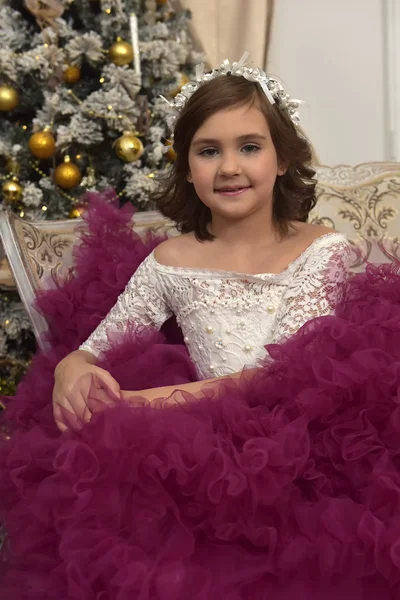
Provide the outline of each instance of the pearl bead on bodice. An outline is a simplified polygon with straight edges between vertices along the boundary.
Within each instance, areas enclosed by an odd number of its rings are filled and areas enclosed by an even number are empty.
[[[294,333],[306,322],[312,318],[333,313],[340,294],[341,283],[345,280],[349,264],[350,248],[344,235],[337,233],[331,233],[318,238],[294,261],[280,274],[267,273],[254,275],[218,270],[166,266],[157,262],[153,252],[143,261],[108,315],[80,348],[97,355],[109,347],[110,333],[125,331],[128,321],[159,328],[174,313],[183,333],[184,340],[200,378],[205,379],[239,371],[243,368],[256,366],[259,360],[266,357],[265,345],[277,342]]]

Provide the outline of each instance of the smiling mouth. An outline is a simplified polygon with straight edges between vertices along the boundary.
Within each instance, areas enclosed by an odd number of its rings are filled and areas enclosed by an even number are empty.
[[[242,193],[251,188],[251,186],[233,186],[231,187],[225,187],[219,188],[215,190],[216,193],[229,196],[233,196],[238,195]]]

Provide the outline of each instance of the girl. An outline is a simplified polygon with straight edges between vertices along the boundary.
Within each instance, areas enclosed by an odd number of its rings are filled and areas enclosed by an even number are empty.
[[[2,418],[10,438],[0,447],[0,517],[7,529],[0,597],[15,600],[222,600],[275,600],[392,599],[400,597],[398,484],[399,478],[400,285],[396,265],[385,265],[345,281],[350,249],[343,235],[306,224],[315,197],[308,142],[296,131],[297,103],[286,96],[279,85],[259,71],[226,62],[212,74],[201,74],[174,101],[176,163],[156,199],[164,214],[175,220],[183,235],[164,242],[139,239],[130,228],[130,214],[96,198],[86,215],[88,230],[77,253],[77,277],[39,299],[50,325],[52,352],[38,357]]]
[[[201,85],[188,100],[176,123],[174,134],[174,144],[178,157],[166,182],[155,198],[162,212],[176,222],[183,235],[160,244],[138,269],[110,313],[78,351],[68,356],[56,367],[53,403],[55,419],[60,429],[66,429],[63,419],[67,411],[83,419],[89,419],[86,399],[89,379],[83,375],[93,375],[117,395],[120,391],[118,383],[95,364],[98,355],[107,349],[112,331],[125,331],[128,321],[158,328],[174,313],[185,336],[185,341],[200,379],[219,384],[219,378],[233,373],[237,378],[243,368],[255,367],[259,359],[265,357],[265,346],[293,333],[311,318],[331,314],[340,296],[341,285],[345,279],[350,257],[349,245],[343,235],[321,226],[306,224],[308,213],[315,204],[313,172],[310,167],[311,151],[309,144],[296,130],[297,113],[277,82],[242,66],[243,60],[232,66],[225,63],[213,73],[215,78]],[[149,400],[174,393],[175,387],[139,391],[141,396]],[[202,381],[180,386],[180,390],[195,393],[202,388]],[[193,83],[183,89],[183,94],[193,92]],[[266,94],[260,83],[271,88]],[[252,76],[253,82],[246,79],[243,74]]]

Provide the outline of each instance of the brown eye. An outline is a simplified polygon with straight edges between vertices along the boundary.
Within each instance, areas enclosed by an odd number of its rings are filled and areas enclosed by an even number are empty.
[[[198,153],[200,156],[209,157],[214,157],[217,152],[218,151],[214,148],[207,148]]]
[[[256,152],[260,150],[260,147],[254,144],[246,144],[242,149],[243,152],[244,150],[244,153],[252,153]]]

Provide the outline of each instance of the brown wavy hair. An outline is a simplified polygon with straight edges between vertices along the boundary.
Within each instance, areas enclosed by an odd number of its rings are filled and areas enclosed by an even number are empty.
[[[207,227],[212,218],[210,209],[203,203],[195,192],[193,184],[186,181],[189,170],[189,149],[195,132],[210,116],[219,111],[239,106],[257,105],[266,119],[277,155],[278,163],[287,167],[287,171],[276,179],[273,192],[273,216],[275,224],[282,235],[288,234],[291,221],[306,222],[310,211],[315,205],[315,172],[311,167],[312,149],[305,137],[299,134],[288,115],[275,104],[271,105],[258,84],[237,76],[221,76],[202,85],[189,99],[177,119],[174,132],[174,149],[178,155],[167,174],[158,180],[161,184],[158,190],[152,194],[150,200],[154,202],[159,211],[177,224],[178,230],[182,233],[193,232],[198,240],[214,240]]]

